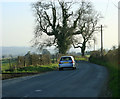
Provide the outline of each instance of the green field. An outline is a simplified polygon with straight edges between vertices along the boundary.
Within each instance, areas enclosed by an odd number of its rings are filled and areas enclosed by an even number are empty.
[[[17,69],[11,72],[12,71],[3,71],[3,73],[39,73],[49,71],[57,70],[58,66],[58,64],[47,64],[49,65],[44,65],[38,66],[40,65],[36,66],[31,66],[20,68]]]
[[[20,72],[29,72],[27,71],[32,72],[33,69],[33,72],[37,72],[41,70],[41,71],[48,70],[49,68],[49,71],[52,67],[53,69],[55,64],[56,66],[56,62],[55,58],[54,61],[55,63],[47,65],[35,66],[31,66],[25,67],[21,69],[20,70],[17,66],[17,62],[14,58],[14,60],[10,60],[9,62],[9,59],[3,59],[2,62],[2,71],[3,73],[7,72],[11,72],[8,70],[14,67],[16,70],[12,71],[13,72],[17,72],[15,71]],[[77,61],[81,60],[88,61],[88,57],[90,56],[81,57],[83,56],[75,56],[75,60],[79,60]],[[53,60],[54,59],[51,59],[51,63]]]
[[[9,69],[9,64],[3,64],[2,67],[2,73],[18,73],[31,72],[35,72],[33,73],[38,72],[42,72],[47,71],[56,70],[58,68],[58,64],[54,63],[54,64],[43,65],[39,66],[40,65],[35,66],[31,66],[33,65],[27,67],[19,68],[16,69],[12,71],[9,71],[10,67]]]
[[[7,59],[3,59],[5,60],[2,60],[2,70],[3,76],[2,74],[2,79],[7,79],[17,77],[23,76],[27,76],[32,74],[36,74],[45,72],[58,70],[58,63],[53,63],[45,65],[38,65],[32,66],[34,65],[27,66],[23,67],[25,66],[19,67],[17,67],[17,61],[13,60],[8,61],[10,60]],[[88,57],[90,56],[80,57],[82,56],[75,56],[75,60],[79,60],[77,61],[81,60],[88,61]],[[51,61],[53,61],[52,58]],[[56,62],[55,59],[54,62]]]
[[[4,71],[6,70],[2,71],[2,78],[3,80],[6,79],[19,77],[24,76],[28,76],[36,74],[45,72],[58,70],[58,64],[47,64],[49,65],[44,65],[38,66],[40,65],[35,66],[31,66],[14,69],[13,71]]]
[[[80,60],[88,61],[90,56],[91,55],[87,55],[83,57],[81,56],[75,56],[75,60],[79,61]]]
[[[11,60],[7,59],[2,59],[2,71],[8,70],[8,69],[13,68],[11,67],[16,65],[16,60],[15,59]]]

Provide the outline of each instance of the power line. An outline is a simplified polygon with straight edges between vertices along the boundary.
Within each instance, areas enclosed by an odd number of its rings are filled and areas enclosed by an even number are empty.
[[[103,25],[100,26],[101,30],[101,55],[103,58]],[[106,8],[105,14],[104,18],[106,18],[107,10],[108,12],[109,2],[111,0],[108,0]]]
[[[105,13],[105,18],[106,16],[109,5],[109,0],[108,0]]]
[[[106,17],[107,11],[109,6],[110,0],[108,0],[105,13],[105,17]],[[111,1],[114,6],[118,9],[120,9],[120,7],[119,7],[112,1]]]
[[[113,5],[118,9],[120,9],[115,3],[114,4],[112,0]]]

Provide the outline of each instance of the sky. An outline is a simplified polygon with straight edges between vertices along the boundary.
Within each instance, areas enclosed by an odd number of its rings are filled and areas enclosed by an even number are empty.
[[[31,3],[34,1],[38,1],[36,0],[1,0],[0,3],[0,24],[0,37],[1,43],[0,41],[0,46],[31,46],[31,45],[30,41],[33,39],[34,35],[35,22],[35,18],[32,10]],[[116,47],[118,44],[118,8],[115,6],[118,6],[118,1],[120,0],[91,0],[94,6],[95,10],[101,13],[102,14],[104,18],[101,18],[101,20],[99,24],[99,26],[101,25],[106,26],[103,30],[103,36],[104,40],[103,42],[104,48],[109,49],[113,46],[115,45]],[[99,49],[100,47],[100,33],[97,33],[97,37],[96,48]],[[79,50],[81,49],[77,49],[75,50]],[[93,48],[94,47],[90,48],[93,49]],[[72,0],[74,1],[76,0]]]
[[[118,17],[118,27],[120,27],[120,2],[119,0],[119,4],[118,7],[119,5],[118,15],[119,19]],[[118,28],[118,40],[120,46],[120,28]]]

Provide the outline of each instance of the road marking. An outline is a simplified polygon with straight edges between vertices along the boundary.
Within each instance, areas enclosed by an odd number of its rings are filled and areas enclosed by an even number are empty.
[[[23,97],[28,97],[28,95],[27,95]]]
[[[42,92],[42,90],[35,90],[35,92]]]

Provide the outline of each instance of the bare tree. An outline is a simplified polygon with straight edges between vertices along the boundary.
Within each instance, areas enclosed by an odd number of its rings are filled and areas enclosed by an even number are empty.
[[[53,46],[53,45],[57,47],[59,51],[59,53],[65,54],[69,49],[71,47],[72,43],[71,38],[72,40],[73,35],[75,35],[79,34],[78,29],[78,21],[81,21],[82,17],[87,13],[89,13],[88,10],[89,3],[80,2],[74,3],[76,2],[69,2],[59,1],[59,0],[55,2],[51,2],[39,1],[38,2],[33,4],[34,14],[35,12],[36,22],[35,35],[33,41],[34,44],[32,45],[40,49],[47,46]],[[42,40],[43,33],[44,34],[46,35],[44,37],[48,39],[46,39]],[[48,38],[47,37],[48,35]]]
[[[83,57],[85,52],[86,46],[86,44],[91,42],[89,41],[92,39],[94,39],[94,34],[97,30],[98,32],[97,24],[99,20],[100,16],[101,15],[97,13],[93,8],[91,3],[88,3],[87,9],[87,13],[82,16],[82,19],[79,20],[77,26],[78,24],[77,28],[78,26],[77,30],[78,28],[77,34],[81,36],[81,38],[80,39],[76,39],[75,35],[72,40],[72,41],[74,48],[81,48],[81,52]],[[85,1],[84,3],[86,3]]]

